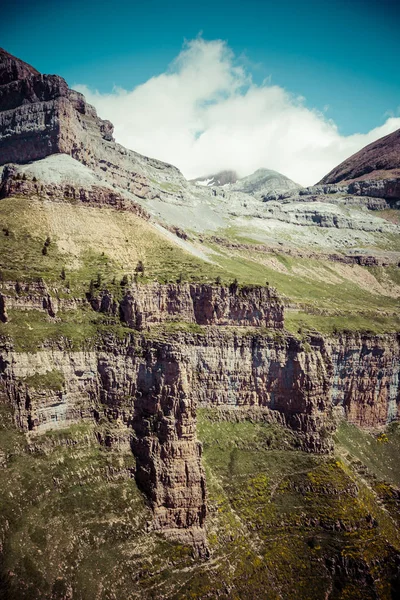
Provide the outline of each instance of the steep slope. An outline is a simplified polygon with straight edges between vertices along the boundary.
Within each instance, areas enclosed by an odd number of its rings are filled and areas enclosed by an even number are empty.
[[[368,145],[364,148],[344,161],[324,177],[319,184],[332,184],[344,182],[345,183],[374,179],[378,180],[383,179],[400,178],[400,129],[393,133],[383,137]]]

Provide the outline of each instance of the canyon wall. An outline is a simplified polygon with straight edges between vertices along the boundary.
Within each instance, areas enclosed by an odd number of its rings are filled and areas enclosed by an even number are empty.
[[[327,346],[333,363],[332,401],[333,405],[342,407],[348,420],[362,427],[374,427],[384,425],[399,416],[400,388],[400,335],[396,334],[377,336],[358,334],[347,334],[328,341]]]
[[[284,307],[274,287],[240,286],[233,283],[229,286],[202,284],[134,284],[128,288],[124,286],[118,296],[106,290],[96,293],[88,293],[91,307],[96,311],[117,316],[132,329],[141,330],[151,325],[169,322],[182,322],[203,325],[217,325],[243,327],[265,327],[275,329],[284,329]],[[2,282],[0,294],[0,320],[4,322],[8,320],[7,311],[11,309],[45,311],[53,318],[59,310],[72,310],[88,302],[84,299],[68,298],[69,289],[64,289],[64,297],[59,297],[42,281],[21,284],[16,282]]]
[[[180,541],[193,544],[202,555],[207,553],[205,532],[206,506],[206,483],[201,461],[201,448],[196,437],[196,407],[216,408],[236,419],[248,418],[286,425],[296,432],[300,448],[316,452],[329,452],[332,447],[331,433],[334,429],[333,409],[340,405],[350,421],[366,427],[381,426],[398,416],[400,346],[398,336],[342,336],[326,340],[316,335],[303,342],[282,331],[272,330],[262,333],[256,329],[224,328],[210,326],[204,328],[204,333],[166,333],[156,336],[131,333],[123,341],[109,336],[99,347],[75,352],[50,348],[34,353],[15,352],[8,342],[0,347],[0,373],[14,407],[18,425],[30,435],[88,420],[98,423],[106,421],[110,428],[102,442],[108,445],[129,443],[136,458],[136,480],[152,504],[154,515],[153,527]],[[59,373],[63,384],[52,388],[47,379],[50,373]]]

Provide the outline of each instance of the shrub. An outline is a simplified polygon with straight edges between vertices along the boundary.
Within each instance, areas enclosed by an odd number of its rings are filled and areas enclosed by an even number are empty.
[[[144,274],[145,268],[143,262],[140,260],[139,260],[135,270],[138,273]]]

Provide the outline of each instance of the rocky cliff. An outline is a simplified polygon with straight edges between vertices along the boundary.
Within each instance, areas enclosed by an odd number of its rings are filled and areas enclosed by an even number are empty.
[[[30,66],[0,49],[0,165],[11,163],[26,163],[39,160],[51,155],[59,153],[66,154],[86,165],[102,176],[106,174],[109,182],[122,186],[128,190],[130,186],[143,197],[158,195],[148,175],[153,173],[153,179],[167,180],[171,177],[184,181],[178,170],[172,166],[140,155],[124,148],[114,142],[112,124],[108,121],[100,119],[92,106],[87,104],[83,95],[69,88],[65,80],[57,75],[43,75]]]
[[[184,333],[158,332],[157,336],[130,334],[123,340],[108,337],[91,349],[74,352],[65,348],[46,348],[34,354],[14,351],[10,343],[3,343],[0,354],[0,369],[20,427],[27,432],[43,432],[55,427],[63,427],[86,420],[98,423],[106,418],[114,431],[108,439],[109,445],[123,438],[129,442],[137,461],[136,480],[151,502],[154,514],[153,527],[164,532],[173,539],[194,544],[201,554],[208,552],[205,534],[206,512],[206,483],[201,461],[201,451],[196,432],[196,410],[199,406],[223,410],[224,418],[279,423],[296,432],[299,447],[314,452],[326,452],[332,449],[331,434],[334,428],[334,413],[339,405],[347,419],[363,427],[379,427],[397,418],[400,395],[399,371],[400,347],[398,336],[341,336],[329,339],[313,335],[303,342],[286,333],[270,329],[261,332],[259,328],[229,328],[206,325],[202,333]]]

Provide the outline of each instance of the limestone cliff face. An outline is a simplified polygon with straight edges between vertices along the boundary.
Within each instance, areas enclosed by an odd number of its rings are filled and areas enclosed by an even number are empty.
[[[57,75],[42,75],[30,66],[0,49],[0,165],[11,163],[25,163],[42,159],[53,154],[62,153],[70,156],[102,175],[106,174],[108,181],[129,190],[131,185],[134,192],[143,197],[155,197],[158,193],[148,175],[152,174],[154,180],[168,180],[172,177],[184,181],[178,169],[165,163],[142,156],[115,143],[113,136],[113,126],[109,121],[100,119],[92,106],[87,104],[83,95],[69,88],[65,80]]]
[[[336,340],[329,342],[334,370],[332,389],[332,400],[334,405],[342,406],[348,420],[362,427],[376,427],[387,423],[399,416],[400,391],[400,338],[398,334],[380,336],[354,335],[341,336]]]
[[[329,404],[330,365],[326,363],[319,339],[308,353],[292,336],[283,336],[279,341],[256,334],[242,336],[216,328],[203,335],[175,334],[163,340],[155,340],[134,336],[122,342],[111,340],[101,348],[89,352],[71,352],[47,349],[35,354],[17,353],[5,345],[0,352],[0,370],[15,408],[17,421],[23,430],[40,433],[51,427],[66,426],[86,418],[98,422],[106,418],[121,434],[116,439],[128,439],[137,460],[136,480],[153,505],[154,517],[153,526],[175,539],[195,544],[200,553],[205,554],[206,483],[201,463],[201,448],[196,437],[196,407],[201,404],[211,406],[229,406],[238,412],[251,408],[260,412],[261,417],[287,424],[297,430],[304,447],[318,451],[326,451],[330,447],[320,435],[330,409]],[[41,386],[39,377],[55,371],[61,373],[64,381],[63,390]]]
[[[80,305],[84,303],[84,300],[71,297],[60,298],[42,281],[19,284],[19,282],[2,282],[0,296],[0,321],[8,322],[8,310],[31,310],[44,311],[51,317],[55,317],[58,311],[63,310],[74,310]]]
[[[15,408],[17,422],[24,431],[39,432],[87,419],[100,422],[104,419],[113,424],[114,436],[102,442],[111,443],[129,442],[137,460],[136,479],[153,506],[154,516],[153,526],[175,539],[194,544],[202,554],[206,553],[205,523],[206,519],[206,484],[201,462],[201,449],[196,437],[196,406],[221,407],[240,419],[248,417],[282,423],[296,431],[301,446],[312,451],[325,452],[331,449],[332,409],[341,404],[348,419],[362,426],[372,427],[382,425],[398,416],[400,347],[398,336],[344,336],[328,339],[313,335],[305,344],[289,334],[271,329],[263,333],[255,328],[246,330],[223,328],[214,325],[205,327],[203,334],[178,333],[160,334],[155,338],[137,334],[128,335],[123,341],[112,338],[105,339],[102,345],[89,351],[74,352],[60,349],[45,349],[34,354],[16,352],[5,342],[0,349],[0,374],[7,386],[9,397]],[[51,371],[61,372],[64,383],[61,389],[52,389],[40,384],[40,377]]]
[[[228,287],[219,285],[195,284],[171,284],[167,285],[152,284],[148,285],[134,285],[131,290],[127,293],[120,304],[121,319],[130,326],[139,330],[150,324],[161,323],[170,320],[176,320],[203,325],[220,325],[283,328],[283,305],[273,288],[252,287],[239,289],[235,286]],[[99,306],[101,311],[108,294],[97,300],[95,306]]]

